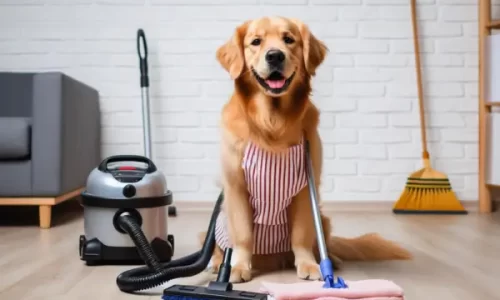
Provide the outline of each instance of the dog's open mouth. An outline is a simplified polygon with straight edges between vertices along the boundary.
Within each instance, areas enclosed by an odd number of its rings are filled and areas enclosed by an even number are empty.
[[[259,76],[257,72],[252,68],[252,72],[261,86],[275,94],[278,94],[286,90],[290,84],[295,74],[295,71],[289,78],[285,78],[282,73],[278,71],[274,71],[265,79]]]

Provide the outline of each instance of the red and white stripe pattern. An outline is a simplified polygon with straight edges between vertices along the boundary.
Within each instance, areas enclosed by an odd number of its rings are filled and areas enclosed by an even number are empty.
[[[254,213],[253,217],[254,223],[254,245],[253,254],[269,254],[290,251],[291,246],[287,220],[287,207],[291,204],[292,198],[307,185],[303,140],[298,144],[291,147],[284,153],[271,153],[259,148],[254,144],[250,142],[245,150],[242,166],[245,172],[245,177]],[[216,240],[219,246],[223,249],[231,246],[226,225],[226,217],[222,211],[217,221],[216,230]]]

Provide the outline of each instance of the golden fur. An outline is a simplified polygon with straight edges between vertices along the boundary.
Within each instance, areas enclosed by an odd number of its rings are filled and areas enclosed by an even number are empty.
[[[234,91],[222,112],[222,133],[221,150],[222,184],[224,195],[223,209],[228,218],[228,229],[237,263],[233,266],[230,280],[235,283],[250,280],[256,271],[265,271],[295,267],[299,278],[314,280],[322,279],[318,263],[319,259],[308,188],[306,187],[294,197],[287,213],[291,237],[292,252],[273,255],[252,255],[252,226],[253,228],[252,210],[241,164],[244,149],[249,139],[268,151],[280,152],[299,142],[302,135],[309,140],[314,173],[318,191],[322,172],[322,143],[317,129],[319,121],[319,111],[310,100],[311,86],[310,81],[317,68],[323,61],[328,51],[327,47],[311,33],[307,26],[299,20],[276,17],[266,17],[248,21],[237,27],[232,37],[217,50],[217,59],[228,72],[234,82]],[[337,269],[343,260],[368,260],[408,259],[412,256],[408,251],[376,234],[369,234],[351,239],[331,236],[330,220],[323,214],[322,219],[330,257]],[[263,79],[271,72],[265,59],[266,52],[272,48],[281,50],[285,55],[282,72],[287,78],[295,74],[288,88],[276,94],[271,92],[260,84],[252,70]],[[222,250],[216,246],[213,256],[215,273],[222,259]]]

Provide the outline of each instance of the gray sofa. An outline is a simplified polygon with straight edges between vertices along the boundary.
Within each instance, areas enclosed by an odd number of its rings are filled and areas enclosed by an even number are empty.
[[[51,206],[79,195],[89,173],[101,161],[100,144],[100,118],[99,95],[97,90],[62,73],[55,72],[35,73],[0,72],[0,205],[38,205],[40,209],[40,227],[47,228],[51,226]]]

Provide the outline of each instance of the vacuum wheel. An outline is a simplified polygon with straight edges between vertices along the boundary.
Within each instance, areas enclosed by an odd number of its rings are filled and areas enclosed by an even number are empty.
[[[175,206],[172,206],[168,207],[168,214],[169,216],[173,216],[173,217],[177,216],[176,206],[175,208]]]

